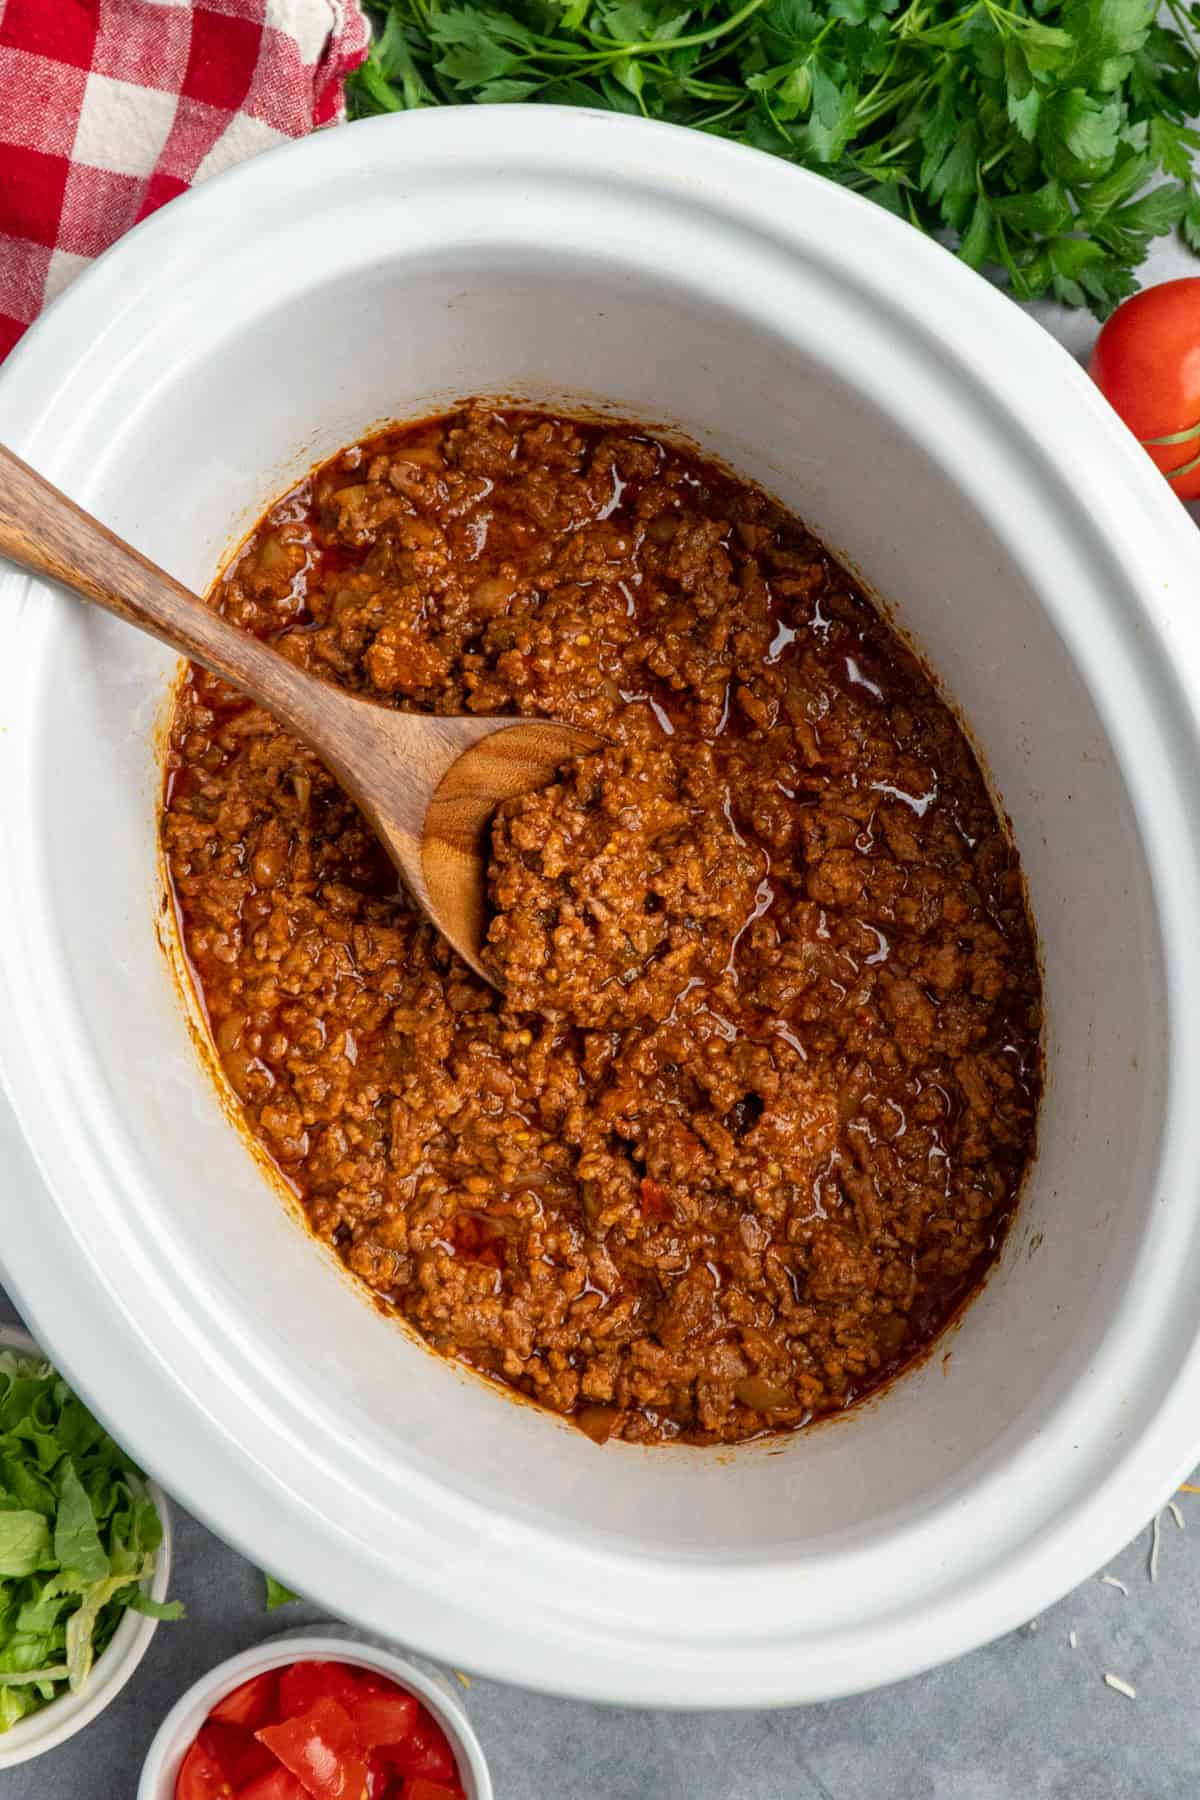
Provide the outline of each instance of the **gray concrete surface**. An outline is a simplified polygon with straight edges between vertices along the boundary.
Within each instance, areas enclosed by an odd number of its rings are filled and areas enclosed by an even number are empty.
[[[465,1694],[492,1768],[498,1800],[1200,1800],[1200,1496],[1181,1495],[1178,1501],[1190,1529],[1180,1532],[1169,1515],[1163,1521],[1159,1581],[1152,1587],[1147,1577],[1148,1530],[1110,1567],[1129,1595],[1097,1578],[1008,1638],[916,1680],[857,1699],[783,1712],[682,1714],[609,1709],[557,1700],[479,1680]],[[133,1800],[142,1758],[160,1719],[186,1686],[216,1662],[275,1633],[322,1617],[303,1604],[266,1616],[259,1572],[178,1509],[174,1590],[187,1604],[187,1622],[161,1627],[143,1664],[118,1701],[72,1742],[21,1768],[0,1773],[0,1800]],[[1076,355],[1085,356],[1096,328],[1088,316],[1043,307],[1038,316]],[[1197,263],[1173,244],[1158,244],[1145,273],[1147,281],[1197,273]],[[1138,1688],[1132,1702],[1104,1686],[1105,1670]],[[0,1292],[0,1317],[16,1316]]]

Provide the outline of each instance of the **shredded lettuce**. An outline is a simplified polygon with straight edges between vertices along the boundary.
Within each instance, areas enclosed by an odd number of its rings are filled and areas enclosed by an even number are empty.
[[[161,1522],[140,1471],[47,1362],[0,1349],[0,1733],[63,1692],[80,1690],[129,1609],[167,1620],[184,1616],[180,1602],[156,1603],[147,1593],[162,1535]]]

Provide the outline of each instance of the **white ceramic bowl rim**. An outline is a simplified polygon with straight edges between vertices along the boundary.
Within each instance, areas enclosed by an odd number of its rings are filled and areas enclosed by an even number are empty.
[[[159,1621],[138,1613],[128,1612],[79,1693],[64,1693],[0,1735],[0,1769],[24,1763],[60,1745],[86,1726],[116,1698],[142,1661]],[[167,1599],[171,1564],[172,1527],[169,1508],[160,1488],[151,1482],[149,1490],[159,1512],[163,1533],[150,1591],[155,1601]],[[44,1354],[31,1336],[20,1327],[0,1325],[0,1349],[12,1349],[40,1359]]]
[[[304,1660],[341,1661],[378,1671],[420,1698],[452,1740],[470,1800],[492,1800],[493,1790],[482,1748],[463,1704],[437,1672],[414,1663],[398,1652],[347,1633],[304,1629],[284,1633],[227,1659],[196,1680],[183,1694],[164,1719],[148,1751],[138,1787],[137,1800],[172,1800],[180,1762],[212,1708],[227,1694],[255,1675]]]
[[[1158,1190],[1178,1197],[1156,1247],[1152,1280],[1125,1321],[1135,1374],[1155,1397],[1112,1444],[1079,1447],[1062,1420],[1046,1418],[1020,1528],[1004,1535],[1005,1498],[991,1485],[987,1531],[963,1518],[943,1560],[933,1528],[902,1522],[891,1539],[887,1567],[926,1570],[925,1593],[880,1604],[865,1629],[808,1633],[802,1597],[823,1575],[818,1556],[770,1566],[647,1558],[636,1572],[648,1617],[634,1629],[604,1598],[628,1580],[631,1559],[596,1541],[565,1549],[512,1519],[496,1535],[483,1588],[477,1559],[440,1557],[430,1519],[467,1547],[490,1542],[487,1506],[411,1475],[411,1608],[404,1634],[435,1655],[540,1687],[615,1700],[687,1706],[780,1703],[847,1692],[914,1672],[1012,1628],[1094,1570],[1126,1541],[1185,1474],[1200,1448],[1200,1357],[1194,1309],[1200,1121],[1184,1077],[1200,1065],[1200,846],[1189,788],[1197,768],[1200,617],[1190,600],[1197,561],[1193,529],[1179,504],[1068,356],[1012,304],[918,234],[830,184],[715,140],[605,115],[510,107],[418,114],[333,131],[255,161],[176,202],[132,233],[53,306],[0,377],[4,432],[51,476],[76,446],[43,425],[62,411],[81,367],[102,394],[107,353],[163,281],[186,285],[189,258],[216,254],[239,213],[278,206],[324,182],[349,193],[363,169],[392,155],[412,183],[500,168],[531,193],[539,180],[651,196],[666,218],[676,209],[704,218],[713,233],[819,266],[850,300],[860,296],[984,413],[1127,603],[1103,643],[1081,640],[1065,598],[1053,618],[1094,695],[1143,829],[1169,971],[1171,1068]],[[381,1592],[360,1538],[342,1528],[335,1446],[298,1445],[241,1380],[234,1341],[202,1345],[196,1325],[174,1320],[156,1270],[132,1245],[84,1245],[71,1212],[72,1185],[85,1168],[89,1193],[115,1192],[121,1169],[110,1144],[82,1140],[42,1041],[40,972],[49,954],[14,873],[1,940],[0,1052],[9,1091],[55,1202],[7,1252],[13,1288],[43,1338],[142,1461],[173,1473],[192,1505],[226,1537],[337,1612],[394,1631],[393,1594]],[[34,820],[0,821],[0,879],[30,862]],[[839,1579],[865,1593],[878,1591],[882,1550],[842,1550]],[[0,630],[30,598],[27,584],[7,579]],[[137,1307],[123,1298],[118,1253],[137,1263]],[[170,1447],[148,1440],[147,1417],[177,1420]],[[509,1562],[518,1573],[542,1565],[537,1592],[511,1586]],[[1116,665],[1127,646],[1136,646],[1137,682]],[[12,683],[9,717],[21,722],[20,686]],[[283,1469],[304,1468],[307,1485],[288,1482]],[[329,250],[354,265],[353,243]]]

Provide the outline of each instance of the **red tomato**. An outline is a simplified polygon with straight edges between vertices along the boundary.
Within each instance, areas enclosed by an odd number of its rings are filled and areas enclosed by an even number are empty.
[[[401,1800],[466,1800],[464,1792],[460,1787],[448,1787],[441,1783],[431,1781],[423,1776],[406,1781],[402,1791]]]
[[[305,1789],[293,1774],[276,1764],[273,1770],[263,1774],[239,1791],[238,1800],[308,1800]]]
[[[457,1782],[457,1765],[449,1741],[440,1727],[425,1708],[420,1706],[416,1722],[407,1738],[397,1745],[387,1747],[386,1758],[393,1768],[408,1777],[425,1777],[435,1781]]]
[[[1124,301],[1102,328],[1088,368],[1094,381],[1183,499],[1200,498],[1200,278],[1185,278],[1150,287]]]
[[[345,1664],[307,1659],[293,1664],[284,1670],[279,1683],[279,1706],[284,1719],[308,1713],[319,1699],[329,1698],[348,1708],[356,1703],[360,1690],[352,1670]]]
[[[349,1709],[363,1750],[398,1744],[410,1735],[417,1719],[418,1703],[413,1696],[394,1688],[387,1692],[361,1693]]]
[[[367,1778],[367,1763],[360,1749],[352,1720],[345,1707],[325,1695],[306,1714],[261,1728],[256,1736],[299,1781],[312,1800],[362,1800]]]
[[[236,1688],[216,1705],[209,1714],[210,1719],[248,1728],[251,1732],[275,1717],[278,1683],[278,1671],[270,1670],[253,1677]]]
[[[234,1789],[218,1763],[197,1741],[192,1744],[185,1758],[176,1781],[175,1800],[232,1800]]]

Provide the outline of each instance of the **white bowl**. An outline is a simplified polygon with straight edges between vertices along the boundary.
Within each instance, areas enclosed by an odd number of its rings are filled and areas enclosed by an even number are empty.
[[[127,1610],[104,1653],[97,1660],[84,1687],[77,1693],[67,1693],[22,1719],[0,1735],[0,1770],[22,1764],[61,1744],[88,1724],[115,1699],[142,1661],[159,1621]],[[164,1494],[151,1482],[147,1488],[155,1503],[162,1524],[163,1536],[150,1586],[151,1597],[159,1601],[166,1599],[170,1575],[172,1532],[170,1513]],[[43,1354],[28,1333],[18,1327],[0,1324],[0,1349],[11,1349],[40,1358]]]
[[[910,228],[830,184],[709,138],[588,112],[506,108],[418,113],[319,134],[194,191],[135,230],[51,307],[0,376],[0,436],[192,587],[204,588],[235,538],[291,479],[381,418],[416,416],[482,390],[570,404],[602,399],[623,415],[674,425],[775,491],[884,594],[970,719],[1022,848],[1046,961],[1048,1083],[1037,1165],[994,1275],[940,1355],[837,1425],[728,1453],[604,1447],[442,1363],[366,1303],[280,1205],[199,1063],[175,981],[158,941],[158,742],[173,660],[144,637],[11,573],[0,591],[0,1062],[50,1197],[0,1192],[7,1273],[28,1319],[133,1450],[222,1535],[335,1612],[455,1664],[566,1693],[646,1704],[725,1705],[817,1699],[900,1677],[1010,1629],[1096,1569],[1154,1512],[1200,1451],[1200,934],[1200,622],[1197,538],[1180,505],[1072,360],[1010,302]]]
[[[449,1737],[459,1765],[459,1778],[469,1800],[493,1800],[493,1789],[483,1753],[465,1708],[446,1677],[429,1665],[416,1663],[363,1636],[335,1626],[316,1632],[304,1629],[286,1633],[224,1661],[190,1686],[164,1719],[151,1744],[141,1773],[136,1800],[174,1800],[175,1784],[184,1756],[213,1707],[227,1694],[255,1675],[302,1660],[336,1660],[375,1671],[399,1683],[423,1702]]]

